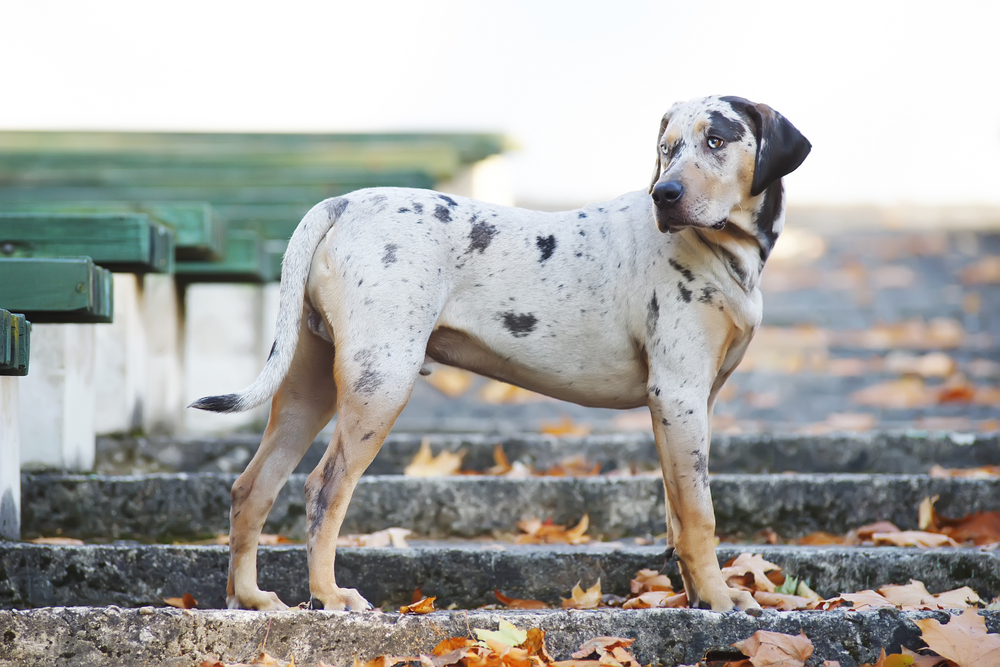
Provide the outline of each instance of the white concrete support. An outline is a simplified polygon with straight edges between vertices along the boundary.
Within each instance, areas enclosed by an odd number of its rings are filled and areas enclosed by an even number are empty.
[[[20,381],[19,414],[21,463],[23,468],[54,468],[86,472],[93,468],[95,455],[94,413],[95,409],[94,365],[95,355],[95,329],[104,325],[80,324],[34,324],[32,328],[30,373]]]
[[[16,541],[20,539],[20,444],[18,423],[19,401],[19,378],[11,376],[0,376],[0,540],[12,540]]]
[[[181,430],[184,414],[183,320],[179,296],[174,276],[161,274],[146,274],[144,285],[144,299],[142,316],[145,324],[146,344],[146,362],[144,394],[142,400],[142,427],[145,433],[171,433]]]
[[[462,170],[451,180],[437,185],[437,189],[447,193],[471,197],[479,200],[507,206],[514,206],[515,200],[509,163],[504,155],[493,155]]]
[[[142,277],[129,273],[115,273],[114,278],[114,310],[113,323],[97,327],[95,331],[96,353],[94,367],[96,396],[94,426],[96,434],[128,433],[142,426],[146,380],[146,324],[144,320],[144,300]]]
[[[194,284],[187,287],[185,299],[184,348],[184,402],[186,406],[200,397],[240,392],[256,378],[263,366],[272,341],[263,342],[262,328],[263,288],[255,285],[211,284]],[[245,413],[221,414],[184,409],[184,427],[187,432],[200,434],[223,433],[260,425],[266,422],[269,404]]]

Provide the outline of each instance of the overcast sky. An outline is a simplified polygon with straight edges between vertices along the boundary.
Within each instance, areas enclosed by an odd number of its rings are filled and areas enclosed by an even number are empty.
[[[212,1],[156,3],[93,0],[88,2],[0,2],[0,129],[74,129],[272,131],[484,130],[504,132],[520,147],[510,155],[514,191],[519,201],[576,204],[646,187],[653,166],[655,133],[662,113],[675,101],[711,94],[734,94],[770,104],[794,122],[815,145],[809,160],[786,181],[792,203],[867,203],[1000,204],[1000,2],[806,2],[787,0],[740,2],[542,1],[465,2],[375,1],[253,3]]]

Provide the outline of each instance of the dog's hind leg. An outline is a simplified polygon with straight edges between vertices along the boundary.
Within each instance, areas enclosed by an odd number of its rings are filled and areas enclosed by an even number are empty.
[[[395,338],[388,326],[381,331],[383,336],[371,337],[371,331],[364,337],[346,337],[364,341],[365,347],[338,344],[338,357],[334,367],[338,390],[338,420],[330,445],[316,469],[310,475],[306,484],[306,504],[309,533],[308,552],[311,595],[315,604],[329,610],[363,610],[372,607],[356,590],[338,587],[334,572],[337,539],[352,495],[361,476],[376,455],[400,412],[407,402],[423,362],[427,332],[408,349]]]
[[[260,446],[256,454],[232,487],[230,543],[230,563],[227,590],[227,603],[230,608],[246,608],[264,610],[287,608],[274,593],[258,589],[256,558],[260,533],[276,496],[319,432],[334,416],[337,396],[333,373],[334,349],[331,344],[310,332],[304,317],[300,326],[298,343],[289,372],[272,400],[269,421]]]

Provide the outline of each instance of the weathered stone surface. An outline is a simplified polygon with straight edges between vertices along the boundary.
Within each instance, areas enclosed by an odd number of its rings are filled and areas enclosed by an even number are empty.
[[[337,577],[342,586],[355,587],[374,604],[390,608],[409,602],[414,588],[439,598],[439,607],[474,608],[495,602],[494,588],[512,597],[538,599],[557,606],[578,581],[588,587],[600,579],[603,592],[625,596],[631,579],[640,568],[660,568],[664,565],[663,547],[614,547],[608,544],[571,547],[437,545],[405,549],[340,548],[337,559]],[[224,608],[229,548],[216,546],[101,546],[58,547],[22,544],[0,546],[0,608],[88,605],[160,606],[163,598],[190,593],[199,601],[199,608]],[[833,548],[760,546],[736,547],[727,545],[716,549],[720,564],[743,552],[760,553],[826,597],[888,584],[906,584],[911,578],[923,581],[932,593],[968,585],[988,600],[1000,594],[1000,552],[984,552],[974,549]],[[258,558],[260,586],[275,591],[286,603],[295,604],[309,600],[307,561],[304,546],[262,547]],[[678,591],[682,585],[675,560],[666,566]]]
[[[445,636],[466,636],[471,628],[495,629],[502,618],[521,628],[539,627],[546,631],[546,647],[556,659],[565,659],[588,638],[605,635],[636,638],[631,649],[641,663],[695,664],[710,651],[732,653],[731,643],[745,639],[759,629],[796,634],[802,631],[815,642],[814,663],[833,658],[848,667],[875,660],[881,646],[894,653],[901,644],[913,649],[923,646],[913,619],[933,617],[943,622],[950,616],[944,612],[852,611],[767,613],[755,618],[740,612],[721,614],[698,610],[677,609],[630,611],[616,610],[525,612],[438,612],[424,616],[401,616],[397,614],[308,611],[269,612],[225,611],[135,610],[56,607],[36,610],[0,612],[0,626],[5,628],[0,645],[0,665],[28,664],[121,665],[195,665],[209,655],[228,661],[250,661],[267,636],[266,652],[303,666],[321,661],[337,665],[350,665],[356,656],[363,661],[382,654],[411,655],[427,652]],[[982,612],[991,631],[1000,630],[1000,612]]]
[[[356,490],[342,530],[346,533],[365,533],[398,525],[428,537],[469,537],[516,531],[516,522],[530,517],[551,518],[557,523],[576,522],[586,512],[590,518],[590,534],[607,538],[658,534],[664,531],[663,486],[658,474],[627,477],[558,478],[460,477],[417,479],[394,476],[365,476]],[[717,475],[710,479],[719,535],[748,537],[767,527],[788,538],[819,530],[839,533],[876,520],[891,520],[903,529],[916,527],[918,503],[926,496],[940,495],[936,510],[943,516],[960,517],[975,511],[1000,509],[1000,479],[935,479],[920,475]],[[60,534],[88,538],[168,541],[180,537],[203,537],[228,532],[229,491],[235,475],[182,473],[127,477],[44,474],[22,476],[22,534],[27,537]],[[300,539],[305,537],[304,475],[294,475],[279,494],[264,530]]]
[[[1000,464],[1000,434],[961,434],[944,432],[906,431],[821,436],[769,435],[713,436],[710,460],[711,470],[718,473],[815,472],[925,474],[934,463],[947,467],[971,467]],[[527,433],[514,435],[466,434],[435,434],[428,437],[434,451],[466,449],[465,468],[481,471],[493,465],[493,447],[500,442],[508,458],[544,469],[569,456],[580,455],[601,466],[603,471],[626,469],[635,465],[652,470],[659,465],[651,433],[605,434],[576,438]],[[133,470],[169,472],[241,472],[260,444],[260,435],[237,434],[219,438],[149,437],[143,438],[98,438],[99,472],[119,473]],[[399,474],[416,453],[423,436],[411,433],[391,433],[367,474]],[[315,442],[295,471],[309,473],[317,464],[329,441],[322,437]]]

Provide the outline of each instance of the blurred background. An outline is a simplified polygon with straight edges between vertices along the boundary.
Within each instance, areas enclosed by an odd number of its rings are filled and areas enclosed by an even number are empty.
[[[786,182],[788,225],[764,274],[765,325],[716,409],[716,432],[822,432],[884,428],[998,430],[1000,316],[1000,93],[994,32],[1000,13],[996,2],[843,2],[828,6],[789,2],[410,2],[170,3],[91,2],[8,3],[0,8],[0,258],[95,254],[83,246],[44,249],[67,219],[111,234],[107,217],[133,217],[164,238],[159,268],[92,258],[113,271],[113,314],[36,315],[31,374],[20,382],[22,442],[59,439],[52,456],[22,449],[22,459],[67,467],[92,465],[93,434],[218,432],[262,429],[266,411],[227,417],[182,410],[199,396],[237,391],[255,377],[271,345],[279,266],[285,240],[304,211],[319,199],[370,185],[412,185],[545,210],[570,208],[647,187],[659,119],[674,101],[725,93],[765,102],[787,116],[814,144],[812,155]],[[587,410],[443,368],[418,385],[399,430],[588,432],[650,429],[648,413]],[[87,391],[66,391],[76,372]],[[40,417],[36,404],[57,405]]]

